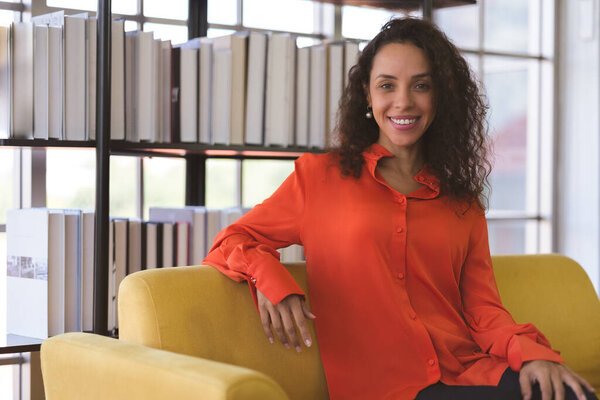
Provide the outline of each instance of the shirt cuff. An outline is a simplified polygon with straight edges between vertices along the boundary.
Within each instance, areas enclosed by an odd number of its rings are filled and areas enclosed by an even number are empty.
[[[564,360],[560,356],[558,351],[556,351],[537,341],[537,335],[534,334],[535,338],[532,338],[531,335],[514,335],[509,342],[507,354],[508,358],[508,363],[512,370],[519,372],[524,362],[535,360],[545,360],[560,363],[564,363]]]

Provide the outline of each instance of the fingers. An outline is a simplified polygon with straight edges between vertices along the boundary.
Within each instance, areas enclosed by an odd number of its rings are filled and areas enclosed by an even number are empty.
[[[522,370],[519,376],[519,381],[521,389],[521,393],[523,398],[523,400],[530,400],[532,397],[532,388],[530,379],[528,374],[526,373]]]
[[[310,331],[306,322],[305,315],[308,319],[307,313],[313,315],[307,309],[303,301],[299,300],[294,302],[291,305],[291,310],[301,335],[302,340],[308,348],[312,345],[312,341]]]
[[[554,392],[554,399],[557,400],[564,400],[565,393],[564,390],[563,379],[559,371],[558,370],[554,370],[551,376],[551,387],[553,388]],[[552,399],[552,395],[550,395],[549,399]]]
[[[595,389],[584,379],[574,372],[568,367],[563,365],[562,367],[566,372],[563,377],[565,384],[569,386],[574,392],[578,399],[582,400],[586,400],[586,395],[584,392],[583,387],[587,388],[591,392],[595,392]]]

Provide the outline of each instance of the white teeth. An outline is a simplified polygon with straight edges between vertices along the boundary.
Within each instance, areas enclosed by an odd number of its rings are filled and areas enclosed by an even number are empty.
[[[416,122],[417,119],[416,118],[412,119],[397,119],[390,117],[391,120],[395,123],[401,125],[408,125],[413,123]]]

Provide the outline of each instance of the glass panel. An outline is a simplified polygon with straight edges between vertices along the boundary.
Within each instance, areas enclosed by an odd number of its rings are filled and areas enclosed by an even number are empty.
[[[237,195],[238,171],[237,160],[221,159],[208,159],[206,162],[206,206],[209,208],[224,208],[238,206]]]
[[[517,60],[498,57],[485,57],[484,62],[484,79],[490,107],[489,120],[490,135],[494,145],[494,165],[490,180],[492,191],[490,202],[490,209],[513,210],[527,210],[527,184],[535,185],[534,181],[528,181],[528,170],[530,166],[535,167],[534,160],[529,158],[528,147],[536,144],[529,142],[533,133],[528,125],[536,119],[529,116],[530,107],[534,109],[534,104],[530,104],[529,96],[536,94],[529,91],[530,75],[527,61]]]
[[[97,11],[98,0],[47,0],[47,5],[51,7],[64,8],[78,10]],[[113,1],[111,7],[113,13],[132,15],[137,13],[137,0],[120,0],[118,1]]]
[[[319,39],[317,39],[309,37],[303,37],[299,36],[301,37],[297,37],[296,42],[298,48],[307,47],[309,47],[317,44],[321,42]]]
[[[486,0],[484,8],[484,46],[485,50],[516,52],[526,52],[530,51],[530,46],[535,45],[535,38],[539,36],[534,30],[534,22],[530,19],[537,16],[533,11],[534,4],[540,0]]]
[[[6,268],[7,252],[6,233],[0,231],[0,293],[5,294],[7,293],[6,280]],[[7,304],[6,306],[7,296],[3,294],[0,298],[0,335],[5,338],[6,332],[6,326],[7,318],[6,314],[7,310]],[[0,374],[0,388],[12,388],[12,380],[8,385],[3,384],[6,378],[1,371]],[[3,390],[0,390],[0,400],[3,394]],[[4,344],[6,343],[3,338],[0,342]]]
[[[401,12],[393,12],[385,10],[350,6],[342,6],[342,35],[347,38],[371,40],[380,30],[383,25],[395,16],[401,17],[405,14]]]
[[[124,26],[125,33],[126,32],[139,30],[138,24],[136,21],[126,20]]]
[[[488,229],[491,254],[510,254],[537,253],[538,233],[538,221],[511,221],[493,220],[488,222]]]
[[[150,23],[144,23],[144,31],[154,32],[154,39],[171,40],[172,45],[186,42],[188,39],[188,30],[187,26],[179,25],[173,25]]]
[[[207,14],[208,22],[212,23],[230,25],[237,25],[237,0],[209,0],[207,6]]]
[[[19,19],[19,12],[15,12],[6,10],[0,10],[0,25],[3,26],[10,26],[11,22],[20,20]]]
[[[188,0],[171,0],[167,1],[161,0],[144,0],[143,7],[144,15],[148,17],[153,17],[169,19],[186,20],[188,19]]]
[[[231,30],[214,28],[209,28],[207,31],[207,37],[212,37],[210,38],[223,36],[231,34],[235,32],[235,30]]]
[[[90,149],[56,148],[51,148],[47,150],[47,167],[46,174],[47,206],[50,208],[69,208],[91,210],[95,210],[95,151]]]
[[[479,4],[456,7],[449,7],[435,10],[433,15],[435,23],[439,26],[454,43],[457,47],[462,48],[476,49],[478,46]]]
[[[183,207],[185,203],[185,159],[171,158],[156,157],[154,158],[144,158],[144,219],[148,218],[150,206],[159,207]]]
[[[15,367],[12,365],[5,365],[0,367],[0,388],[3,388],[0,392],[0,400],[12,400],[15,398],[13,392],[13,374]],[[9,354],[5,356],[10,356]]]
[[[243,26],[284,31],[308,33],[314,33],[315,29],[314,22],[314,5],[312,1],[298,0],[289,0],[285,1],[277,0],[244,0],[243,5]]]
[[[111,217],[137,217],[137,205],[138,201],[137,186],[137,164],[138,160],[136,157],[118,156],[111,156],[110,161],[110,198],[109,213]]]
[[[13,208],[13,184],[14,186],[13,177],[13,161],[14,149],[8,148],[0,148],[0,182],[2,182],[0,185],[0,224],[6,224],[6,210]]]
[[[245,160],[243,164],[242,189],[243,197],[242,201],[243,207],[251,208],[255,205],[260,203],[274,192],[294,169],[294,162],[290,160]]]

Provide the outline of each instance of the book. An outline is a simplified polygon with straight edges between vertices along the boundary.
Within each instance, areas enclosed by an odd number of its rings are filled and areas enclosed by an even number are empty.
[[[49,59],[49,48],[48,43],[49,37],[49,29],[47,25],[36,25],[33,27],[34,53],[33,65],[34,67],[33,74],[34,84],[34,115],[34,139],[48,139],[48,108],[49,92],[48,81]]]
[[[87,126],[87,137],[91,140],[96,140],[96,85],[97,75],[96,71],[97,43],[97,18],[94,16],[88,18],[87,24],[86,41],[87,45],[86,49],[87,67],[87,114],[86,118]]]
[[[6,139],[10,137],[10,125],[11,105],[10,101],[11,95],[10,79],[11,63],[10,38],[10,27],[0,26],[0,139]]]
[[[12,38],[12,44],[11,99],[12,114],[11,123],[11,137],[22,139],[33,139],[33,27],[32,23],[26,22],[20,22],[11,24]]]
[[[49,56],[48,65],[48,137],[51,139],[64,139],[64,54],[63,31],[63,26],[48,26],[48,52]]]
[[[159,250],[158,231],[159,223],[151,222],[144,222],[145,232],[146,233],[145,238],[143,241],[144,246],[143,251],[143,258],[145,258],[145,261],[143,269],[151,269],[158,268],[159,264],[159,255],[158,248]],[[160,252],[162,257],[162,250],[161,252]]]
[[[194,242],[194,235],[196,231],[194,228],[195,220],[195,214],[197,207],[187,207],[183,208],[171,207],[149,207],[149,220],[156,222],[163,222],[178,223],[182,222],[187,224],[191,227],[190,229],[191,233],[189,234],[190,238],[190,242]],[[186,259],[190,260],[193,259],[192,249],[190,246]]]
[[[211,249],[214,243],[215,238],[222,228],[221,223],[221,210],[215,209],[206,209],[206,239],[207,247],[206,245],[207,253]]]
[[[175,245],[174,241],[175,235],[175,223],[169,222],[164,222],[159,224],[162,226],[162,262],[158,265],[163,268],[167,268],[175,266]]]
[[[117,307],[116,300],[116,289],[115,280],[116,274],[115,263],[114,240],[114,220],[109,220],[108,257],[108,295],[107,328],[109,332],[114,330],[116,327],[116,311]]]
[[[81,234],[80,230],[81,218],[81,211],[77,210],[64,210],[65,242],[65,248],[64,252],[65,256],[65,283],[65,309],[64,313],[65,317],[65,332],[77,332],[82,330],[81,319],[81,245]]]
[[[179,112],[180,128],[180,141],[194,143],[198,142],[198,112],[198,62],[199,56],[198,50],[200,46],[199,38],[197,38],[179,45],[180,57],[180,61],[179,65],[180,69],[179,77],[180,81],[180,92]]]
[[[120,19],[112,20],[111,29],[111,122],[110,131],[112,140],[124,140],[125,138],[125,41],[124,20]]]
[[[172,88],[171,75],[172,77],[171,68],[172,57],[171,52],[171,40],[161,41],[160,52],[160,61],[161,65],[159,78],[161,83],[159,94],[160,99],[159,102],[161,110],[160,112],[161,116],[160,141],[164,143],[168,143],[172,141],[171,138],[171,96]]]
[[[127,275],[142,270],[142,222],[138,219],[132,218],[129,219],[128,232],[128,248],[127,252],[128,256]]]
[[[245,31],[239,31],[234,34],[213,38],[213,52],[218,53],[224,51],[231,55],[230,63],[225,64],[226,68],[217,72],[215,68],[215,73],[227,75],[222,78],[228,80],[228,85],[226,85],[230,92],[228,97],[230,102],[229,107],[223,108],[229,112],[225,113],[221,117],[229,119],[228,130],[221,133],[228,136],[226,143],[234,145],[244,145],[246,101],[246,71],[248,38],[249,32]],[[222,93],[217,90],[215,94],[220,96]]]
[[[206,225],[206,208],[202,206],[196,207],[187,207],[193,209],[193,223],[191,229],[192,233],[190,238],[192,254],[192,258],[191,263],[194,265],[200,265],[207,254]]]
[[[198,115],[199,142],[209,144],[213,142],[212,137],[212,131],[213,87],[213,43],[211,38],[201,38],[199,51],[198,104],[199,108]]]
[[[124,105],[125,111],[125,140],[132,142],[137,142],[138,140],[137,120],[136,113],[137,113],[135,99],[136,101],[136,67],[135,63],[136,57],[136,47],[135,32],[125,32],[124,48],[125,74],[124,78],[125,90],[125,101]]]
[[[335,136],[336,118],[340,100],[342,95],[344,84],[344,62],[345,42],[332,42],[328,44],[328,75],[327,80],[328,84],[327,105],[327,126],[325,142],[329,146],[335,146],[338,140]]]
[[[360,54],[359,45],[357,42],[350,41],[346,41],[344,49],[344,87],[348,86],[348,81],[350,69],[358,62],[358,58]]]
[[[213,86],[212,117],[212,143],[229,145],[231,137],[231,80],[232,54],[230,50],[217,50],[215,49],[213,53]]]
[[[187,222],[179,221],[175,223],[175,238],[174,242],[175,250],[175,266],[185,266],[190,265],[190,224]]]
[[[268,34],[260,32],[250,32],[248,39],[248,75],[246,95],[246,119],[245,144],[262,145],[264,141],[264,117],[265,95],[266,66],[267,54],[267,46]]]
[[[295,110],[295,60],[296,46],[295,37],[286,33],[272,33],[269,39],[267,67],[266,88],[265,133],[265,145],[286,147],[294,144]]]
[[[134,117],[136,118],[137,138],[140,141],[144,141],[155,142],[154,131],[154,118],[153,120],[154,104],[153,90],[154,84],[153,78],[154,62],[153,64],[154,38],[152,32],[145,32],[137,31],[133,33],[136,42],[135,63],[135,90],[134,99],[136,111]]]
[[[153,61],[154,67],[152,73],[152,95],[154,99],[153,105],[154,109],[152,114],[153,120],[153,131],[152,136],[154,141],[159,143],[163,141],[162,128],[162,110],[163,106],[162,103],[164,100],[161,96],[162,82],[160,82],[162,65],[161,58],[161,49],[162,41],[159,39],[153,39]]]
[[[325,148],[326,133],[327,87],[327,47],[323,44],[311,46],[310,63],[310,80],[309,139],[309,147],[314,148]]]
[[[128,244],[129,234],[128,230],[129,220],[122,218],[113,218],[112,224],[113,230],[114,271],[114,285],[113,294],[114,300],[113,304],[114,322],[114,328],[118,330],[118,310],[119,286],[127,274],[128,265]]]
[[[44,339],[64,332],[65,324],[65,235],[64,214],[60,211],[41,208],[9,210],[6,215],[7,251],[7,333],[23,336]]]
[[[81,312],[82,330],[90,332],[93,331],[93,315],[94,311],[93,307],[94,295],[94,252],[95,244],[94,240],[95,236],[95,212],[83,211],[81,217],[81,300]]]
[[[309,128],[310,84],[310,48],[308,47],[298,48],[297,57],[296,90],[296,145],[302,147],[307,147],[308,145]]]
[[[66,140],[87,140],[86,130],[87,98],[86,87],[87,71],[86,48],[87,13],[73,15],[68,15],[64,17],[64,117],[65,125],[64,136]]]
[[[172,47],[171,52],[171,77],[170,116],[170,139],[171,143],[176,143],[180,142],[180,89],[180,59],[181,51],[180,47]]]

